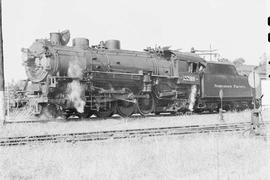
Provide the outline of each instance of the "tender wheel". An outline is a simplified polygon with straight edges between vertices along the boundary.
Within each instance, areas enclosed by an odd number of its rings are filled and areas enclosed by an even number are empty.
[[[146,97],[142,97],[138,98],[137,102],[138,108],[139,113],[143,115],[149,114],[149,113],[153,112],[155,103],[154,100],[153,95],[150,93],[140,93],[139,95],[145,96]]]
[[[97,113],[94,113],[98,116],[96,117],[102,118],[106,118],[110,117],[114,114],[115,108],[115,103],[111,102],[107,102],[104,106],[99,109],[100,110],[95,112]]]
[[[130,117],[135,111],[136,107],[135,103],[122,100],[120,100],[119,102],[118,100],[117,107],[117,111],[120,116],[125,117]]]

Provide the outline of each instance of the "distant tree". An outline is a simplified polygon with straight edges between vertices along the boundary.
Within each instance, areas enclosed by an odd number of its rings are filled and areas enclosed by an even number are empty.
[[[236,59],[233,61],[233,64],[238,67],[244,64],[245,63],[245,59],[241,57]]]
[[[268,54],[264,52],[262,55],[263,56],[260,56],[259,60],[260,58],[259,66],[263,66],[267,64],[266,63],[269,59],[270,61],[270,58]]]
[[[7,88],[11,91],[20,91],[24,90],[25,87],[27,82],[26,80],[19,80],[15,81],[13,78],[10,83],[9,81],[7,84]]]

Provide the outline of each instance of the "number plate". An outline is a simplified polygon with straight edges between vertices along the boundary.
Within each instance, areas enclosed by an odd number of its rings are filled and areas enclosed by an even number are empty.
[[[183,76],[183,80],[186,81],[190,81],[194,82],[196,80],[195,76]]]

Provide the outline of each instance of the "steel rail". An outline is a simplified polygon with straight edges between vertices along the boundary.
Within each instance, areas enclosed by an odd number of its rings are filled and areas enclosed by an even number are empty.
[[[76,122],[85,121],[93,121],[102,120],[121,119],[124,117],[119,116],[115,116],[106,118],[93,117],[89,118],[71,118],[67,119],[63,118],[59,119],[55,119],[51,118],[52,119],[46,119],[30,118],[30,120],[7,120],[6,119],[5,124],[16,124],[39,123],[58,122],[67,122],[72,121]],[[185,116],[200,115],[205,115],[218,114],[218,112],[212,113],[203,113],[205,114],[193,113],[188,112],[184,114],[174,114],[166,113],[157,115],[153,114],[148,114],[143,116],[139,114],[135,114],[130,117],[127,118],[130,119],[140,119],[150,117],[174,117],[178,116],[179,117]]]
[[[27,136],[11,137],[4,137],[0,138],[0,146],[11,146],[32,144],[45,143],[57,143],[64,142],[68,143],[70,142],[75,143],[73,142],[88,141],[97,141],[115,139],[139,138],[155,136],[183,135],[199,133],[207,133],[224,132],[245,131],[250,128],[250,123],[247,122],[243,123],[220,124],[202,125],[193,125],[185,126],[165,127],[151,128],[135,129],[117,130],[101,131],[92,132],[70,133],[59,134],[41,135]],[[269,124],[269,122],[264,122],[264,125]]]

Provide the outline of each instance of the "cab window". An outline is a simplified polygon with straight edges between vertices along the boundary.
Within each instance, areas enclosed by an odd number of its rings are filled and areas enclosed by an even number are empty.
[[[197,72],[198,64],[197,63],[189,62],[188,65],[188,71],[189,73],[193,73]]]

